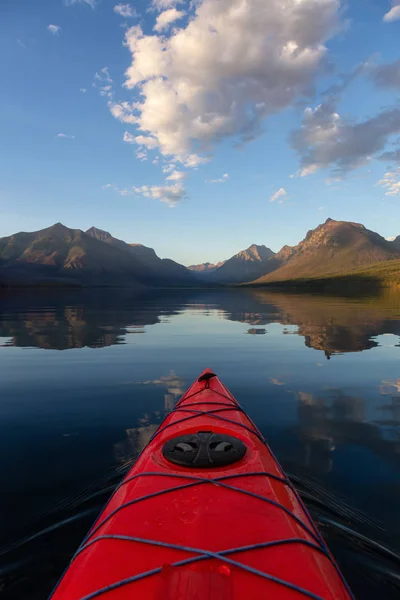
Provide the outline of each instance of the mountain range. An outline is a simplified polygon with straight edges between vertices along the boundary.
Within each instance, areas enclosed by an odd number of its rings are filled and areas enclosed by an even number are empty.
[[[348,274],[384,262],[400,259],[400,235],[391,242],[361,224],[343,221],[336,221],[328,218],[325,222],[307,233],[305,238],[296,246],[284,246],[277,254],[264,246],[253,245],[226,261],[219,267],[209,272],[201,270],[202,265],[191,266],[203,280],[218,283],[235,283],[268,284],[323,277]]]
[[[0,239],[0,286],[23,285],[120,286],[147,287],[193,287],[201,285],[229,285],[246,284],[265,285],[282,282],[322,278],[354,273],[367,268],[369,273],[377,264],[390,265],[390,273],[400,271],[400,236],[391,241],[357,223],[329,219],[310,232],[297,246],[284,246],[277,254],[266,246],[254,244],[225,261],[192,265],[188,268],[169,259],[160,259],[153,249],[136,243],[127,243],[112,236],[109,232],[93,227],[85,231],[66,227],[60,223],[39,231],[30,233],[22,232]]]
[[[5,284],[62,284],[84,286],[103,285],[144,287],[142,286],[172,286],[197,283],[196,276],[183,266],[169,259],[160,259],[152,249],[138,244],[128,244],[112,236],[108,232],[92,227],[85,232],[78,229],[70,229],[58,223],[50,227],[33,233],[22,232],[0,239],[0,280]]]

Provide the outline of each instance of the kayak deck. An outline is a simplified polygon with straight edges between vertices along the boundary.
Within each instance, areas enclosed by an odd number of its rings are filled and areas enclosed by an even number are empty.
[[[258,600],[263,597],[284,600],[299,600],[303,597],[318,600],[349,600],[352,595],[325,543],[289,480],[258,430],[228,390],[210,370],[206,370],[185,394],[161,425],[128,474],[117,489],[79,548],[64,576],[51,596],[52,600],[119,600],[131,598],[163,600]]]

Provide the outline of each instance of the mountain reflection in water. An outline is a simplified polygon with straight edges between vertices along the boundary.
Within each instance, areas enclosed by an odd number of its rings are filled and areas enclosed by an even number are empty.
[[[304,445],[304,465],[309,466],[312,461],[314,469],[331,471],[336,447],[340,444],[356,444],[364,446],[377,455],[381,455],[396,466],[399,462],[400,456],[400,420],[394,418],[386,423],[380,421],[366,422],[365,398],[345,396],[341,390],[329,390],[326,397],[315,397],[311,394],[298,391],[298,419],[297,434]],[[392,398],[393,414],[399,404],[400,398]]]
[[[61,350],[86,347],[96,348],[125,343],[128,336],[145,333],[145,326],[154,325],[191,307],[204,312],[219,311],[225,319],[255,326],[277,323],[297,326],[296,334],[303,336],[306,346],[323,351],[328,358],[333,354],[366,350],[377,346],[374,337],[384,333],[391,333],[400,336],[400,299],[395,293],[388,293],[378,298],[352,300],[302,294],[285,294],[256,291],[169,291],[159,294],[129,296],[129,292],[100,290],[96,292],[60,292],[29,294],[24,293],[0,296],[0,337],[5,338],[3,345]],[[265,328],[253,327],[247,331],[251,334],[265,334]]]
[[[0,525],[0,589],[3,600],[44,599],[116,485],[149,440],[164,417],[203,368],[213,367],[257,424],[305,500],[359,600],[398,599],[400,587],[400,511],[400,371],[399,367],[400,297],[389,291],[380,297],[350,298],[286,294],[256,290],[164,290],[140,295],[124,290],[96,290],[88,291],[17,292],[0,295],[0,422],[2,426],[0,477],[2,482],[1,513],[8,516]]]
[[[179,397],[183,395],[184,391],[184,382],[172,370],[169,375],[160,377],[159,379],[141,382],[144,385],[155,385],[164,388],[164,411],[154,411],[152,414],[144,413],[139,419],[140,426],[126,430],[126,438],[114,445],[114,453],[116,461],[122,464],[139,455],[148,443],[162,421],[165,417],[174,407]]]

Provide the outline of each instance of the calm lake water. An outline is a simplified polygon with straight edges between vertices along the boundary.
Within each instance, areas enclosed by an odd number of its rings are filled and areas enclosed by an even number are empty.
[[[357,599],[398,599],[400,587],[400,323],[400,297],[388,292],[380,298],[348,299],[236,290],[165,291],[146,295],[98,290],[90,292],[22,292],[0,296],[0,501],[0,596],[5,599],[45,599],[110,493],[172,405],[206,366],[215,370],[257,424],[303,496],[340,565]]]

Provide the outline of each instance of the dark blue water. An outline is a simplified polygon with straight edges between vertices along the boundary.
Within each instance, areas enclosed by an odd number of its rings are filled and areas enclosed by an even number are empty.
[[[4,294],[0,297],[0,479],[1,483],[0,532],[0,596],[5,599],[45,599],[74,551],[111,492],[172,405],[206,366],[218,374],[258,425],[302,495],[325,536],[357,598],[398,599],[400,591],[400,399],[400,297],[388,292],[379,298],[350,299],[244,291],[163,291],[146,295],[98,290],[94,292],[55,292]]]

